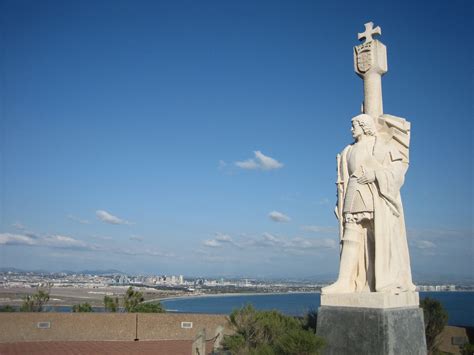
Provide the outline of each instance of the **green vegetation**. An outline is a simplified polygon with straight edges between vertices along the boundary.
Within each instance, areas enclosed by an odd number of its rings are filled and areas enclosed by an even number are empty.
[[[44,307],[50,299],[49,293],[50,292],[38,289],[36,293],[32,295],[26,295],[23,299],[23,303],[20,308],[20,312],[42,312]]]
[[[104,307],[107,312],[117,312],[117,311],[119,308],[119,301],[118,297],[113,298],[108,296],[104,296]]]
[[[164,313],[165,311],[161,304],[159,303],[140,303],[133,308],[132,312],[135,313]]]
[[[448,319],[448,315],[439,301],[427,297],[420,302],[420,306],[423,308],[425,327],[425,332],[427,348],[429,354],[433,354],[437,353],[437,349],[439,345],[439,341],[437,338],[447,324]]]
[[[15,308],[9,305],[5,305],[5,306],[0,307],[0,312],[15,312],[16,310]]]
[[[315,335],[307,320],[303,322],[293,317],[284,315],[276,311],[257,311],[252,305],[248,305],[240,309],[233,311],[230,316],[230,322],[235,331],[234,335],[225,336],[223,342],[223,350],[226,350],[235,355],[256,354],[307,355],[315,355],[319,353],[324,345],[324,341]]]
[[[166,312],[160,303],[144,303],[144,298],[142,292],[136,291],[130,286],[127,290],[124,296],[122,301],[123,305],[123,311],[133,313],[161,313]],[[118,298],[119,297],[113,298],[105,295],[104,300],[104,306],[106,311],[111,312],[118,312],[120,302]]]
[[[73,305],[72,309],[72,313],[73,312],[77,313],[76,312],[80,313],[85,312],[93,312],[92,306],[88,303],[87,302],[85,303]]]
[[[316,333],[317,319],[317,311],[313,309],[314,310],[310,310],[305,316],[303,320],[303,329],[308,330],[310,330],[314,333]]]
[[[470,343],[467,343],[462,347],[461,352],[462,355],[470,355],[474,354],[474,344]]]
[[[129,287],[126,292],[124,296],[123,302],[125,311],[128,312],[134,312],[135,307],[136,307],[145,300],[142,293],[138,291],[134,291],[132,287]]]

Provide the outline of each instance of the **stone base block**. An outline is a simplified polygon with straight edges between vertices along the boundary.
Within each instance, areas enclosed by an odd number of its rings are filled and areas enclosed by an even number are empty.
[[[384,308],[417,307],[419,306],[419,296],[418,292],[405,292],[396,294],[377,292],[373,292],[369,293],[357,293],[335,294],[321,294],[321,306],[339,306],[352,307],[375,308]]]
[[[317,335],[325,339],[327,345],[323,351],[323,355],[343,355],[347,354],[362,355],[397,355],[402,354],[423,355],[427,353],[424,329],[423,310],[418,307],[396,308],[381,309],[373,308],[321,306],[318,311],[317,324]]]

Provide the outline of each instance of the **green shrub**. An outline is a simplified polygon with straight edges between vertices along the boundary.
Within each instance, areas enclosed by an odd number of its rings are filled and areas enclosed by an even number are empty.
[[[161,304],[159,303],[139,303],[130,310],[130,312],[135,313],[164,313],[165,311]]]
[[[251,305],[247,305],[240,309],[233,311],[230,316],[230,321],[231,325],[235,331],[235,335],[225,336],[223,342],[223,349],[229,351],[233,354],[255,354],[308,355],[318,354],[324,344],[323,340],[315,335],[313,331],[304,329],[302,323],[295,318],[290,316],[286,316],[277,311],[258,311]]]
[[[117,312],[117,311],[119,307],[119,301],[117,297],[113,298],[108,296],[104,296],[104,305],[105,311],[110,312]]]
[[[133,312],[133,309],[145,300],[142,293],[138,291],[134,291],[132,287],[130,286],[125,293],[123,303],[124,301],[124,308],[126,312]]]
[[[23,303],[20,308],[20,311],[25,312],[42,312],[44,307],[50,299],[49,292],[42,290],[38,289],[36,293],[32,295],[27,295],[23,297]]]
[[[73,305],[72,310],[72,312],[77,312],[81,313],[86,312],[93,312],[92,306],[88,303],[87,302],[85,303]]]
[[[467,343],[462,347],[461,352],[462,355],[473,355],[474,353],[474,344],[470,343]]]
[[[0,312],[15,312],[16,310],[15,308],[9,305],[5,305],[5,306],[0,307]]]
[[[437,338],[447,324],[448,319],[448,315],[439,301],[427,297],[420,302],[420,306],[423,308],[425,327],[425,332],[427,348],[428,352],[432,353],[436,352],[439,345]]]

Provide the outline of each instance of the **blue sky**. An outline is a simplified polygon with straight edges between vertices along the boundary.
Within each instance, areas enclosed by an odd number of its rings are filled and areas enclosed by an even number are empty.
[[[1,1],[1,12],[0,229],[0,266],[53,270],[116,269],[136,273],[273,277],[301,277],[336,274],[338,261],[337,222],[332,212],[335,201],[335,155],[351,141],[350,118],[359,113],[363,84],[353,71],[352,48],[369,20],[382,27],[381,41],[387,46],[389,71],[383,78],[384,111],[412,121],[411,163],[403,193],[414,279],[426,276],[473,277],[472,79],[472,5],[470,1],[375,1],[371,2],[273,1]]]

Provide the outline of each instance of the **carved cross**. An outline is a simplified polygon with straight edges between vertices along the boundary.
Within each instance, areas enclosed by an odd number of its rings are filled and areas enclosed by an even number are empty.
[[[365,43],[369,42],[373,40],[372,36],[377,35],[381,35],[381,29],[378,25],[376,28],[373,28],[373,22],[369,22],[364,25],[365,27],[365,32],[361,33],[358,33],[358,38],[359,40],[363,40],[365,37]]]

